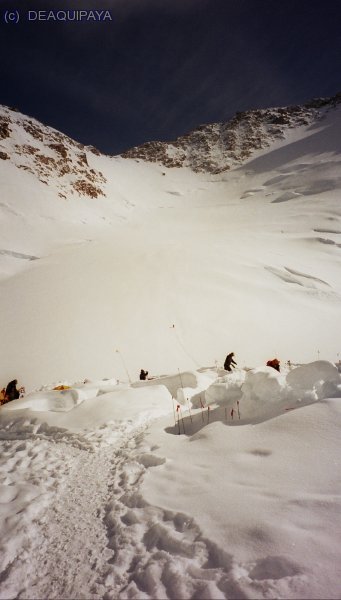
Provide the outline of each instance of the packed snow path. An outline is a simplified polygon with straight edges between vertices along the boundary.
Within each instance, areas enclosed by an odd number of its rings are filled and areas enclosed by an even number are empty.
[[[147,468],[161,463],[145,442],[144,426],[129,433],[122,428],[118,442],[114,445],[91,443],[91,433],[88,438],[60,432],[61,441],[56,443],[56,428],[52,428],[54,439],[48,440],[48,428],[41,437],[38,430],[35,439],[2,441],[5,458],[11,467],[27,469],[31,460],[38,460],[43,477],[43,465],[49,472],[45,491],[49,498],[49,504],[34,520],[35,531],[27,531],[20,550],[20,560],[14,560],[2,574],[2,598],[214,598],[245,597],[232,574],[233,563],[230,556],[202,537],[198,528],[191,518],[148,505],[139,494],[140,481]],[[26,423],[27,432],[34,429],[34,423]]]
[[[1,445],[10,469],[31,469],[30,462],[36,461],[37,484],[43,481],[44,470],[50,474],[44,484],[49,503],[33,520],[34,529],[23,531],[19,554],[1,575],[1,598],[104,598],[173,599],[202,598],[209,599],[255,597],[247,592],[247,570],[234,562],[233,557],[202,536],[194,520],[188,516],[148,505],[139,493],[140,483],[147,468],[157,466],[161,462],[145,442],[145,426],[128,432],[123,427],[116,445],[91,443],[91,433],[88,438],[60,432],[60,442],[56,443],[56,427],[49,441],[47,428],[41,438],[38,431],[35,439],[2,441]],[[282,564],[276,567],[287,572],[286,583],[297,577],[298,573],[287,571],[290,565]],[[35,429],[34,423],[26,423],[27,431]]]
[[[181,381],[195,386],[175,389],[179,374],[162,378],[164,385],[154,380],[129,387],[105,380],[60,391],[44,390],[2,406],[0,430],[0,599],[29,598],[143,599],[316,598],[339,598],[340,483],[338,478],[339,460],[341,376],[336,366],[326,361],[317,361],[282,374],[267,366],[218,376],[210,370],[181,374]],[[185,395],[191,394],[193,420],[184,414],[187,435],[175,435],[173,405],[185,412]],[[242,420],[228,422],[231,407],[235,407],[240,397]],[[205,416],[197,406],[203,396],[206,403]]]

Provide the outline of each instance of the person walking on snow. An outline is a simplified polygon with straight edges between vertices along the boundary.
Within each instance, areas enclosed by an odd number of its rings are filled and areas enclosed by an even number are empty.
[[[224,369],[228,371],[232,371],[232,366],[236,366],[237,364],[233,358],[234,354],[233,352],[229,354],[228,354],[225,360],[224,365]]]
[[[5,394],[6,401],[12,401],[10,400],[18,399],[20,395],[20,393],[16,386],[17,386],[17,381],[16,379],[8,383]]]
[[[277,358],[273,358],[275,359],[269,360],[266,362],[267,366],[271,367],[280,372],[280,362]]]

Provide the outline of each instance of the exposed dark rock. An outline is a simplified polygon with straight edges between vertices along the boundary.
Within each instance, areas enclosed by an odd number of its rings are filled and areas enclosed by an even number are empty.
[[[39,127],[31,121],[27,120],[22,123],[22,125],[26,132],[30,134],[34,138],[40,141],[44,141],[44,136],[43,132],[40,127]]]
[[[5,117],[1,116],[3,117],[0,117],[0,139],[5,139],[9,137],[11,131],[9,126],[10,120],[9,118]]]
[[[63,143],[52,143],[54,144],[49,144],[49,147],[57,152],[62,158],[67,159],[68,157],[68,153],[67,149]]]
[[[82,144],[74,141],[67,136],[34,120],[13,112],[5,106],[0,112],[4,113],[0,117],[0,139],[9,139],[13,150],[13,162],[16,167],[28,171],[39,179],[43,184],[50,185],[52,178],[60,196],[66,198],[68,193],[74,194],[74,192],[94,198],[104,194],[101,185],[106,183],[106,179],[100,171],[90,167],[86,151],[90,149],[92,153],[101,154],[94,148],[87,148]],[[73,185],[67,179],[59,184],[58,180],[69,174],[76,176],[76,181]],[[16,131],[22,129],[27,142],[21,143],[21,137],[17,137]],[[4,160],[10,159],[10,155],[6,152],[2,152],[0,157]],[[17,161],[20,156],[26,156],[26,162]],[[12,129],[11,124],[17,126]],[[40,142],[37,148],[36,141]]]
[[[86,147],[86,149],[96,155],[100,156],[101,154],[101,152],[94,146],[90,145]]]
[[[79,193],[83,195],[93,197],[91,198],[96,198],[101,195],[105,195],[101,189],[95,186],[87,181],[83,180],[76,180],[72,185],[75,190]]]
[[[123,158],[141,159],[151,162],[157,162],[168,167],[190,167],[193,171],[201,172],[220,173],[245,161],[257,150],[265,148],[278,139],[284,139],[286,130],[297,127],[307,125],[320,119],[322,115],[319,109],[332,109],[341,102],[341,93],[331,98],[314,99],[301,106],[297,105],[281,108],[273,108],[238,112],[229,122],[201,125],[194,130],[170,142],[151,141],[122,153]]]

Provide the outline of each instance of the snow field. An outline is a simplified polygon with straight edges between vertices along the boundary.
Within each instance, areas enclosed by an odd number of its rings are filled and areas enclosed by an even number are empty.
[[[339,208],[340,183],[339,170],[341,112],[338,108],[327,113],[319,123],[288,131],[285,139],[257,152],[243,165],[217,175],[194,173],[187,169],[167,169],[155,164],[87,154],[89,165],[106,174],[106,196],[93,199],[70,196],[65,201],[58,197],[59,177],[52,178],[48,187],[28,172],[15,167],[8,161],[1,161],[0,169],[4,183],[4,199],[0,207],[2,219],[0,259],[4,269],[0,302],[3,336],[9,341],[1,357],[4,383],[17,376],[28,391],[34,389],[43,381],[97,379],[114,374],[116,378],[134,380],[143,366],[153,375],[195,369],[204,364],[222,363],[227,348],[235,351],[241,365],[255,365],[275,354],[285,360],[310,362],[321,356],[334,361],[340,351],[340,272],[341,216]],[[16,339],[26,340],[19,347]]]
[[[324,360],[278,372],[266,366],[246,371],[237,369],[230,373],[205,368],[130,385],[100,380],[75,385],[82,401],[71,408],[48,401],[51,391],[45,389],[3,406],[0,413],[1,474],[0,501],[2,525],[0,597],[99,598],[189,599],[296,597],[307,598],[338,597],[340,483],[337,477],[339,455],[341,375],[334,365]],[[324,393],[332,390],[334,399],[324,400]],[[236,410],[232,420],[230,409]]]
[[[159,165],[87,154],[88,165],[104,172],[106,197],[93,199],[70,195],[62,200],[57,192],[71,182],[51,175],[48,187],[27,171],[0,160],[3,183],[1,204],[1,285],[0,310],[2,317],[2,385],[16,377],[32,393],[0,408],[0,511],[1,527],[0,598],[188,599],[249,598],[340,598],[340,375],[333,363],[340,352],[340,255],[341,235],[340,188],[340,109],[333,110],[316,124],[289,131],[283,140],[256,153],[244,165],[216,175],[192,173],[189,169],[167,169]],[[265,364],[270,357],[309,363],[278,373],[269,367],[239,368],[228,374],[220,368],[227,351],[234,350],[239,366]],[[134,382],[142,366],[151,374],[174,373],[143,382]],[[71,390],[57,391],[41,381],[77,382]]]
[[[150,471],[143,483],[142,494],[150,504],[191,515],[201,532],[229,555],[232,567],[230,577],[238,586],[238,592],[231,597],[264,598],[280,597],[291,598],[337,598],[339,575],[339,539],[340,483],[338,476],[339,462],[340,400],[325,404],[314,404],[253,425],[226,427],[222,419],[203,426],[190,436],[173,436],[174,444],[153,425],[150,439],[158,445],[157,456],[169,458],[159,473]],[[184,441],[179,445],[179,437]]]

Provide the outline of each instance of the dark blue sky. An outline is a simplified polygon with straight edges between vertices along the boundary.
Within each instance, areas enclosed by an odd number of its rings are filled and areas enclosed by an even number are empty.
[[[79,141],[97,146],[102,151],[113,154],[150,140],[171,140],[202,123],[227,120],[240,110],[300,103],[315,97],[332,95],[341,90],[341,0],[103,0],[79,0],[17,1],[0,0],[0,62],[1,66],[0,103],[12,106],[64,132]],[[64,23],[27,21],[26,11],[56,9],[110,9],[113,21]],[[4,10],[20,9],[20,22],[6,24],[3,19]]]

